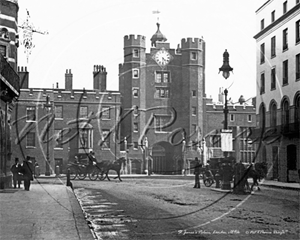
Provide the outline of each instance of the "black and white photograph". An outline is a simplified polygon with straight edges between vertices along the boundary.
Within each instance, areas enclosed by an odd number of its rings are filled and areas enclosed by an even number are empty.
[[[300,240],[300,0],[43,0],[0,0],[0,239],[7,240],[194,240],[272,240],[277,239]]]

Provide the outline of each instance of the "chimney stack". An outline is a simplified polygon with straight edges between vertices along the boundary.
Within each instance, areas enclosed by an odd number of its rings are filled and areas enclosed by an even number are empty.
[[[73,74],[71,73],[71,69],[68,70],[67,68],[65,75],[65,90],[72,90]]]
[[[106,68],[104,66],[100,65],[94,65],[93,77],[94,87],[95,91],[96,89],[99,90],[101,92],[107,91],[106,90],[106,83],[107,75]]]
[[[29,87],[29,72],[27,71],[27,67],[18,67],[18,73],[20,81],[20,89],[28,89]]]

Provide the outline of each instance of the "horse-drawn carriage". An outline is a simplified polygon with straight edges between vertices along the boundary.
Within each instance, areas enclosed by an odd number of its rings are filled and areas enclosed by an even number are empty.
[[[267,175],[267,167],[266,163],[245,163],[239,162],[238,164],[232,156],[228,158],[211,158],[208,165],[203,172],[203,181],[205,186],[209,187],[215,182],[219,182],[221,189],[226,184],[230,185],[233,180],[234,184],[234,188],[238,188],[240,191],[244,191],[246,189],[252,191],[255,184],[259,190],[258,182]],[[247,178],[251,178],[254,180],[250,188]],[[211,172],[210,177],[204,172]]]
[[[102,181],[106,178],[110,181],[108,174],[110,170],[113,170],[117,172],[117,178],[121,181],[120,175],[121,167],[126,164],[126,159],[124,158],[120,158],[114,161],[108,160],[97,161],[95,158],[93,162],[89,160],[89,155],[85,154],[86,155],[76,155],[75,157],[75,161],[68,164],[68,170],[70,173],[70,180],[73,180],[77,178],[81,180],[83,180],[88,176],[90,180],[94,181],[98,179]]]

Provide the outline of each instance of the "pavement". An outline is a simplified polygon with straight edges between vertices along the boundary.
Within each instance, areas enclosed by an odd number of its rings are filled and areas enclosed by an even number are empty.
[[[43,239],[50,240],[74,240],[78,239],[85,240],[90,240],[95,239],[86,221],[81,208],[71,188],[66,186],[66,181],[62,182],[58,179],[54,179],[50,182],[42,178],[39,178],[31,182],[30,191],[25,191],[22,183],[21,189],[16,189],[12,188],[0,190],[0,240],[27,239],[34,239],[39,240]]]
[[[83,240],[91,240],[96,238],[88,225],[80,205],[71,187],[66,187],[66,176],[62,175],[57,179],[54,174],[50,176],[41,176],[33,181],[29,191],[25,191],[22,183],[21,189],[8,188],[0,190],[0,240],[27,239],[35,239],[39,240],[43,239],[50,240],[74,240],[78,239]],[[286,183],[268,180],[264,180],[260,182],[262,186],[295,190],[300,191],[300,183]],[[169,176],[161,175],[122,175],[122,178],[157,178],[194,179],[194,175],[183,176],[179,175],[173,175]]]

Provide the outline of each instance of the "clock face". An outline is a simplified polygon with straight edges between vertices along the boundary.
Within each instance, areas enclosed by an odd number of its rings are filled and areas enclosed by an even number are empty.
[[[171,58],[171,56],[169,52],[164,49],[159,50],[154,56],[154,60],[158,63],[157,64],[161,66],[165,66],[170,62]]]

